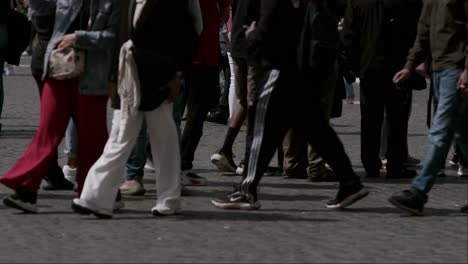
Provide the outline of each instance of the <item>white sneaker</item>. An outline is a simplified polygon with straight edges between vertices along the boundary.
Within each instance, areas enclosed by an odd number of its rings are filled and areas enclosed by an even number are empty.
[[[155,169],[153,163],[149,160],[147,160],[145,165],[144,169],[151,170],[149,171],[155,172]]]
[[[242,161],[238,164],[240,165],[236,168],[236,174],[241,176],[243,175],[244,167],[244,161]]]
[[[243,175],[244,167],[243,166],[239,166],[238,168],[237,166],[236,173],[236,174],[242,176]]]
[[[457,173],[458,176],[463,177],[468,177],[468,167],[465,167],[461,165],[459,165]]]
[[[408,167],[415,166],[419,165],[421,162],[421,160],[411,156],[408,156],[407,160],[404,162],[404,166]]]
[[[71,182],[75,184],[76,184],[76,182],[77,168],[73,168],[68,165],[64,165],[63,167],[63,171],[65,179],[66,179]]]
[[[162,209],[157,209],[157,206],[156,206],[152,208],[151,211],[154,217],[155,216],[168,216],[177,214],[181,212],[181,210],[180,208],[174,209],[168,209],[170,208]]]
[[[232,156],[229,156],[221,152],[220,153],[216,153],[212,155],[210,159],[212,163],[216,166],[217,166],[218,170],[222,172],[235,172],[237,167],[234,162]]]

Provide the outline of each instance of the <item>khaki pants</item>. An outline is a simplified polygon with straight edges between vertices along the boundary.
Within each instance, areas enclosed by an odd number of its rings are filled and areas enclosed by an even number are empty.
[[[285,174],[291,176],[297,176],[302,175],[306,172],[311,178],[325,168],[325,162],[321,159],[320,155],[316,152],[312,146],[306,144],[306,136],[303,131],[299,131],[298,129],[290,129],[287,133],[283,141],[284,157],[284,165],[283,165]],[[318,83],[318,87],[307,87],[310,89],[318,88],[321,99],[322,107],[324,110],[325,118],[328,122],[331,116],[337,79],[338,75],[337,68],[328,78],[322,80]],[[315,120],[310,120],[312,126],[314,121]],[[305,122],[309,120],[304,120]]]

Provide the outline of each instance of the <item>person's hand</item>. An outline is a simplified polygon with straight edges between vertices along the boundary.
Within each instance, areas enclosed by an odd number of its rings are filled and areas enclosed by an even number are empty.
[[[246,39],[249,39],[249,37],[251,34],[256,28],[256,21],[253,21],[249,27],[245,32],[245,35]]]
[[[67,34],[58,39],[55,44],[56,44],[58,50],[63,50],[69,47],[73,47],[76,43],[76,34],[74,33],[70,33],[72,34]]]
[[[167,85],[169,88],[169,94],[168,99],[170,102],[174,102],[177,97],[180,93],[181,81],[182,78],[181,73],[177,73],[174,78],[167,83]]]
[[[411,73],[408,69],[403,69],[394,75],[393,81],[395,85],[398,89],[400,89],[402,82],[406,81],[409,77],[410,77]]]
[[[463,98],[468,99],[468,69],[465,69],[460,77],[458,81],[457,86],[460,92],[460,94]]]

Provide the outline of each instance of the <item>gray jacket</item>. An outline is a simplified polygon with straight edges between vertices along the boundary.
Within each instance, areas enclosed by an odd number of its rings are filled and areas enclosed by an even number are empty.
[[[88,31],[84,31],[80,30],[75,32],[77,37],[75,47],[86,51],[85,71],[80,77],[80,94],[101,95],[108,94],[109,90],[109,76],[111,68],[111,55],[120,16],[118,0],[91,0],[91,16],[92,24]],[[50,55],[55,46],[55,42],[66,33],[81,9],[82,0],[56,0],[54,31],[47,47],[44,63],[44,73],[42,78],[45,79],[47,75],[48,66]]]

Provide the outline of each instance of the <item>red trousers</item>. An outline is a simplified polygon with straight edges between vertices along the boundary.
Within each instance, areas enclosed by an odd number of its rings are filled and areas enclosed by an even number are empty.
[[[108,97],[99,95],[79,95],[79,79],[61,80],[61,81],[49,79],[45,81],[41,101],[39,127],[30,145],[22,156],[4,176],[0,179],[0,183],[16,191],[19,187],[25,187],[33,192],[37,192],[40,186],[43,177],[46,173],[53,158],[56,149],[63,139],[70,117],[74,119],[76,125],[78,137],[78,169],[77,174],[78,198],[81,192],[88,170],[101,155],[108,137],[106,118],[107,102]]]

